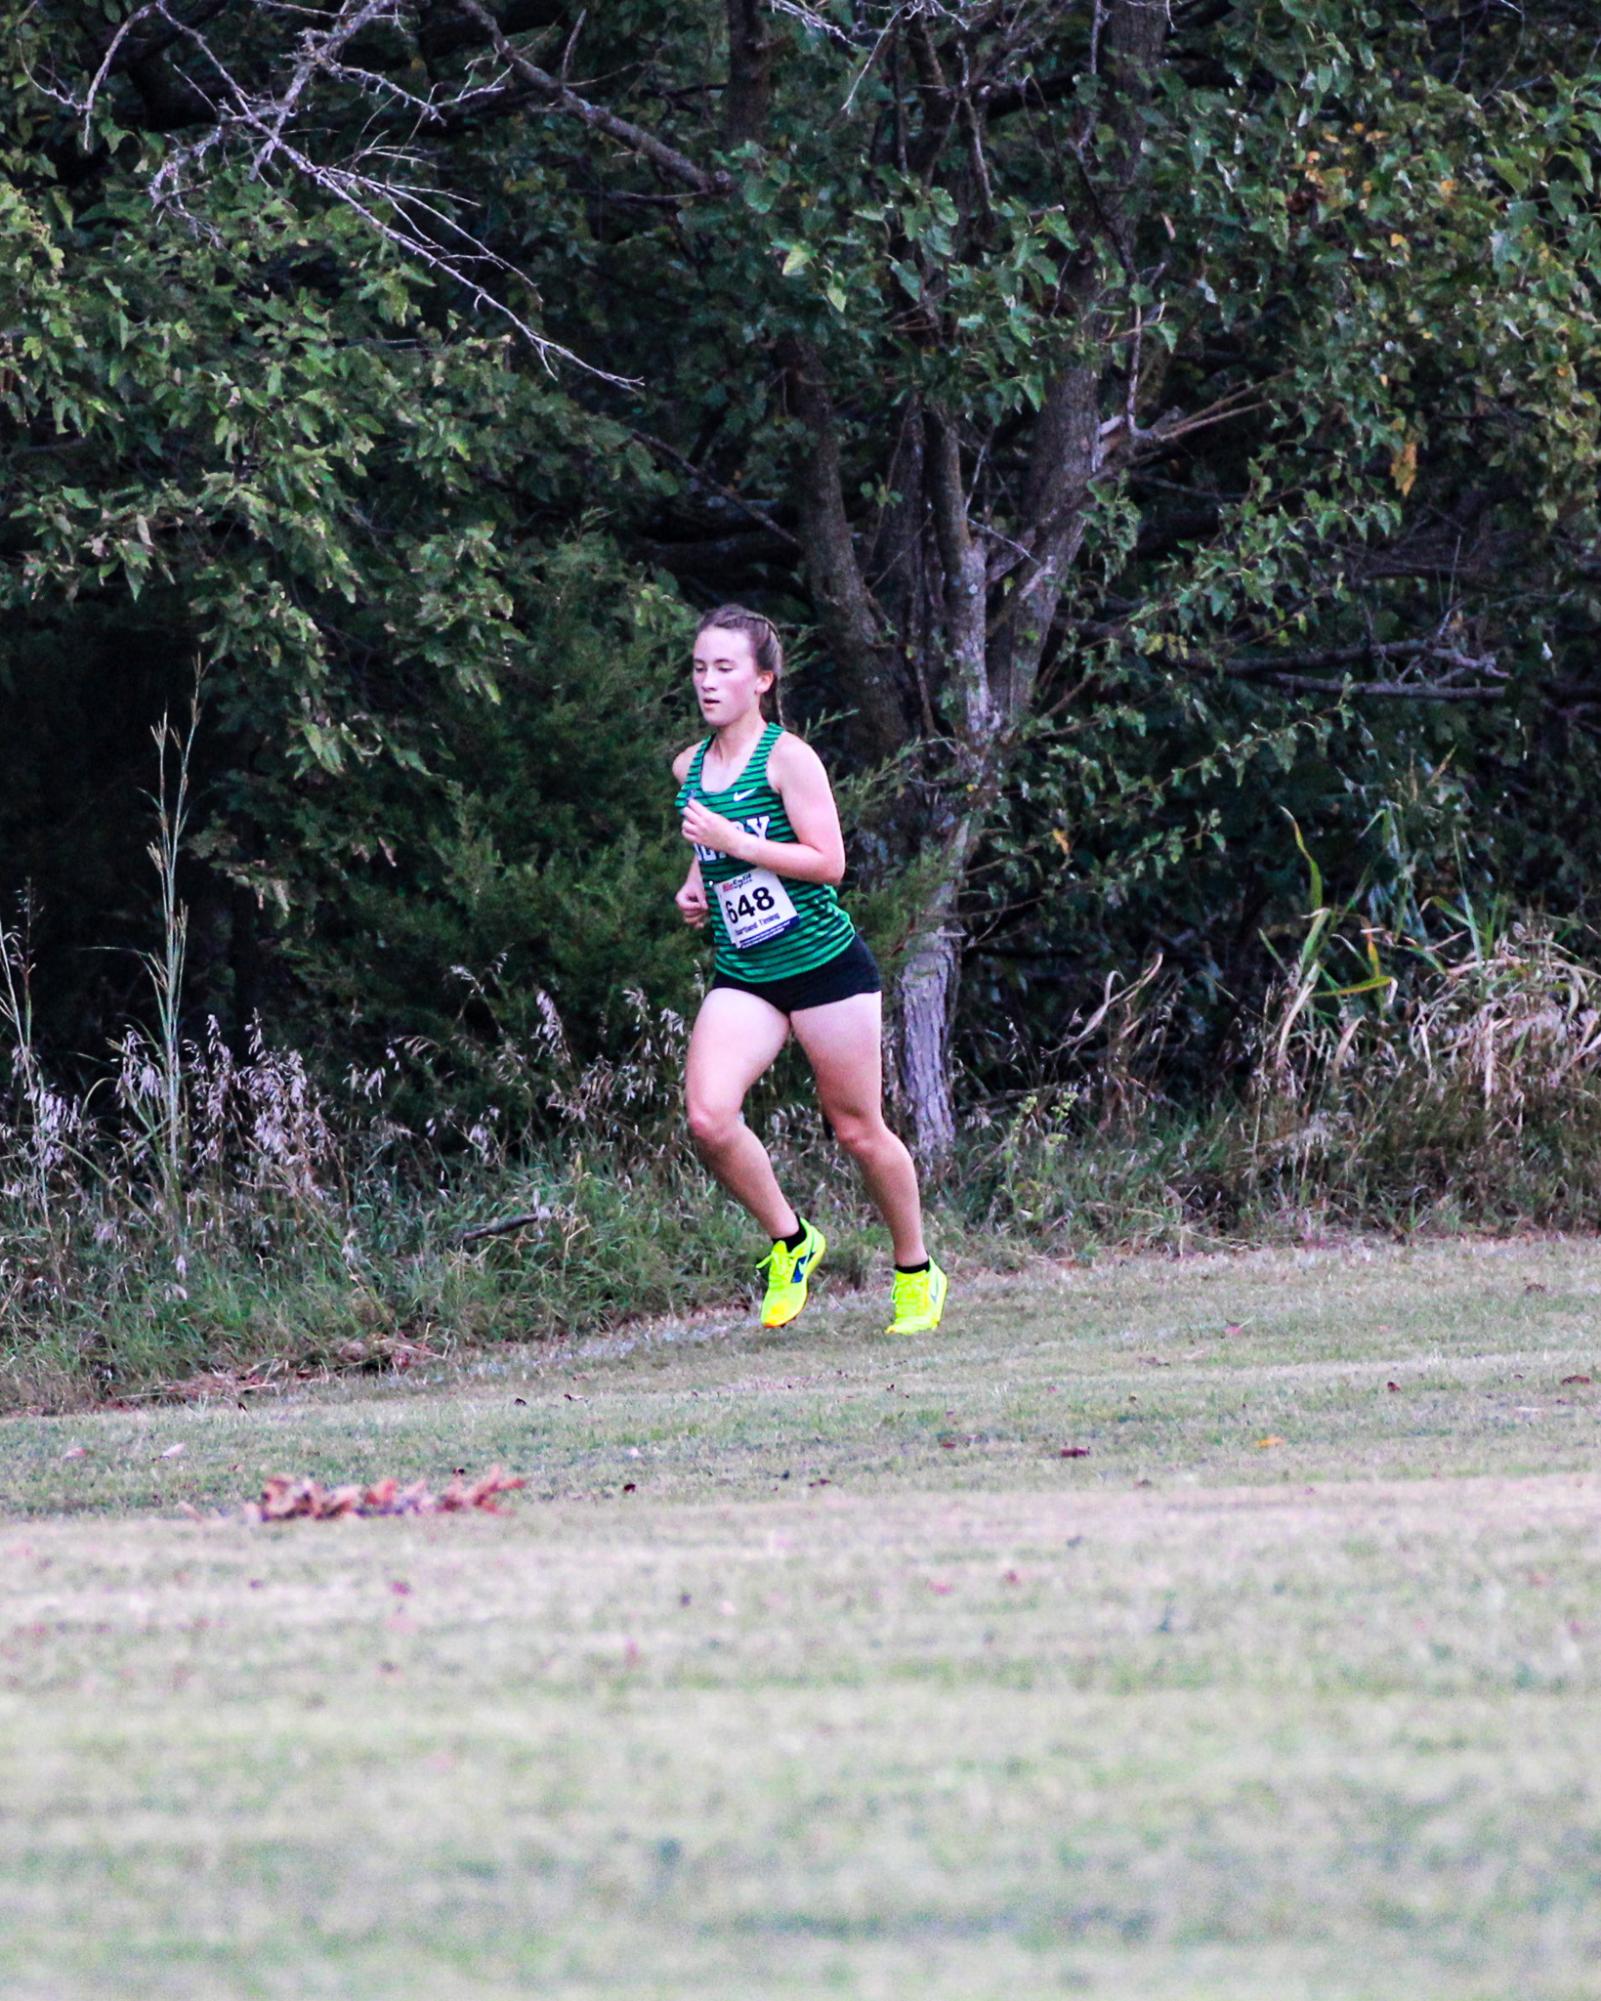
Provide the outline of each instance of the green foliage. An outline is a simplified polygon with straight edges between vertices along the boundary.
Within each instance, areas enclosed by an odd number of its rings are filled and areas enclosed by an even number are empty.
[[[207,700],[197,760],[202,821],[186,893],[200,907],[196,999],[243,1025],[257,1006],[283,1004],[281,980],[246,971],[270,925],[295,952],[301,1001],[323,1008],[370,971],[361,935],[385,905],[456,881],[465,862],[446,796],[473,794],[461,810],[534,877],[560,853],[606,885],[587,899],[593,933],[638,930],[639,901],[662,875],[648,776],[670,745],[660,697],[670,598],[610,556],[598,512],[626,478],[648,493],[652,480],[615,424],[587,416],[508,342],[466,322],[346,209],[224,167],[211,179],[199,234],[152,209],[144,184],[160,147],[104,124],[87,162],[61,128],[29,117],[27,92],[16,98],[0,199],[0,441],[9,504],[0,558],[0,669],[24,722],[0,752],[8,846],[43,910],[41,937],[63,994],[51,1022],[70,1035],[124,1007],[117,974],[74,966],[72,947],[140,926],[145,729],[203,665]],[[415,953],[409,993],[378,979],[388,1035],[425,1027],[449,985],[451,966],[515,946],[544,951],[556,889],[531,937],[453,926],[453,886],[430,914],[433,950]],[[619,814],[625,733],[632,736],[637,809]],[[598,828],[634,843],[605,867],[594,847]],[[606,990],[604,969],[580,979],[570,997],[585,1006]]]
[[[623,985],[683,1001],[695,959],[666,898],[677,859],[658,762],[674,744],[673,678],[687,600],[748,593],[798,625],[835,616],[805,500],[817,453],[797,396],[801,353],[829,394],[846,528],[867,581],[876,651],[807,641],[799,694],[837,771],[858,781],[861,907],[891,954],[939,888],[939,848],[965,806],[950,747],[969,725],[937,540],[904,443],[932,408],[956,437],[973,533],[991,564],[989,631],[1014,609],[1041,413],[1069,369],[1095,376],[1100,466],[1075,503],[1085,527],[1027,711],[1008,724],[960,908],[970,942],[960,1017],[974,1096],[1049,1058],[1113,970],[1125,978],[1160,949],[1178,982],[1163,1090],[1199,1098],[1232,1068],[1303,898],[1290,814],[1340,898],[1399,928],[1432,898],[1484,894],[1588,917],[1598,868],[1593,675],[1601,332],[1594,295],[1601,109],[1582,9],[1433,21],[1358,4],[1178,9],[1145,91],[1124,103],[1088,7],[1013,22],[887,9],[764,12],[760,117],[736,132],[722,15],[661,0],[548,20],[513,37],[524,59],[559,69],[570,35],[593,119],[538,96],[471,97],[485,53],[465,22],[399,14],[307,87],[294,165],[231,127],[185,164],[205,118],[179,91],[190,55],[108,70],[92,118],[71,116],[109,47],[98,20],[49,0],[10,7],[0,132],[0,665],[15,725],[0,748],[0,819],[12,882],[36,885],[41,1032],[62,1049],[96,1047],[137,1005],[130,965],[98,948],[148,943],[145,729],[207,671],[189,862],[191,1030],[214,1008],[238,1048],[257,1009],[337,1068],[420,1051],[410,1123],[439,1084],[521,1117],[543,1089],[525,1063],[548,992],[591,1053],[620,1046]],[[451,277],[398,242],[399,195],[352,207],[328,173],[385,150],[438,199],[436,248],[470,225],[481,256]],[[273,10],[240,5],[200,24],[221,61],[263,93],[281,83],[297,44]],[[506,331],[516,313],[614,377],[553,376]]]
[[[1229,1016],[1273,969],[1256,947],[1261,928],[1293,918],[1299,870],[1282,814],[1313,831],[1340,890],[1382,917],[1394,902],[1518,885],[1564,913],[1593,913],[1595,753],[1587,704],[1600,606],[1592,588],[1601,338],[1593,286],[1601,99],[1586,74],[1561,75],[1567,24],[1554,22],[1541,52],[1554,68],[1522,91],[1501,75],[1436,61],[1420,29],[1346,8],[1256,10],[1222,32],[1216,80],[1201,89],[1169,70],[1149,141],[1157,150],[1151,216],[1174,234],[1165,299],[1163,394],[1187,410],[1239,396],[1244,414],[1152,476],[1130,475],[1138,538],[1107,509],[1101,577],[1084,582],[1085,638],[1059,672],[1064,714],[1030,732],[975,898],[992,958],[973,1013],[1006,1006],[1047,1046],[1074,1006],[1073,961],[1131,969],[1157,944],[1189,974],[1195,1013],[1173,1044],[1176,1088],[1210,1089]],[[1434,631],[1444,671],[1426,672],[1413,636]]]

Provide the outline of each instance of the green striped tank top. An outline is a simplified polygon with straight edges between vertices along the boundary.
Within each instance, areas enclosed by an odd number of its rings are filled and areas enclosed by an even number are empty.
[[[781,893],[794,908],[792,921],[758,877],[750,882],[751,866],[722,852],[696,846],[707,895],[717,971],[748,982],[775,981],[808,972],[837,956],[854,938],[854,927],[830,885],[799,881],[777,872]],[[782,727],[769,723],[738,778],[718,792],[706,789],[702,768],[712,737],[699,746],[676,799],[680,815],[693,798],[763,840],[794,843],[797,839],[780,796],[768,777],[768,760]],[[730,935],[730,920],[753,938],[739,946]]]

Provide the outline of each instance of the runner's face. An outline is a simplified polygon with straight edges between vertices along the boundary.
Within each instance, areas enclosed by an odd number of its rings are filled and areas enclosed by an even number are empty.
[[[744,632],[711,626],[697,636],[693,654],[692,679],[703,716],[715,727],[723,728],[759,710],[760,695],[772,684],[773,676],[757,667],[751,638]]]

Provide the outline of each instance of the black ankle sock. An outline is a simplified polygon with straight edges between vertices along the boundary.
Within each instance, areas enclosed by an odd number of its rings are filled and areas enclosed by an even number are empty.
[[[798,1250],[805,1240],[806,1230],[805,1219],[801,1219],[795,1232],[781,1240],[786,1248],[792,1252]]]
[[[897,1272],[912,1275],[928,1271],[931,1267],[929,1259],[925,1257],[923,1261],[914,1265],[896,1264],[894,1268]]]

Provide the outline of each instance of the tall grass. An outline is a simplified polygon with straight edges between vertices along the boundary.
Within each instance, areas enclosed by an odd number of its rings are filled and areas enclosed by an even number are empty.
[[[506,1104],[455,1114],[450,1050],[410,1044],[330,1085],[298,1051],[273,1047],[258,1024],[236,1051],[212,1022],[183,1033],[184,908],[176,892],[194,727],[183,738],[162,726],[155,843],[162,938],[146,959],[156,1027],[127,1029],[95,1090],[76,1096],[51,1081],[36,1044],[29,921],[0,927],[0,1316],[0,1406],[53,1408],[89,1399],[249,1390],[320,1370],[403,1367],[452,1348],[608,1326],[636,1314],[731,1305],[755,1277],[752,1227],[712,1186],[684,1143],[679,1104],[686,1021],[625,993],[619,1057],[582,1062],[548,998],[530,1036],[495,1030],[491,1073]],[[1590,1226],[1601,1204],[1601,970],[1540,921],[1436,904],[1405,932],[1325,903],[1313,869],[1311,906],[1275,985],[1241,1030],[1231,1088],[1197,1111],[1164,1100],[1165,1053],[1182,995],[1156,961],[1130,983],[1110,978],[1035,1088],[970,1108],[952,1169],[932,1192],[932,1224],[943,1259],[995,1266],[1120,1246],[1186,1247],[1359,1228]],[[882,1273],[883,1235],[786,1057],[752,1109],[795,1200],[829,1220],[835,1285]],[[419,1100],[419,1075],[436,1112],[408,1124],[399,1107]],[[493,981],[476,982],[479,1016],[493,1019]]]
[[[1544,920],[1512,918],[1492,927],[1467,904],[1434,907],[1435,935],[1395,935],[1365,926],[1359,938],[1336,940],[1357,976],[1342,982],[1329,963],[1299,969],[1275,991],[1257,1040],[1249,1112],[1251,1180],[1264,1195],[1356,1219],[1591,1225],[1601,1196],[1601,973]]]
[[[711,1185],[682,1139],[677,1101],[685,1023],[632,997],[634,1042],[621,1060],[577,1062],[554,1007],[530,1046],[500,1052],[523,1097],[541,1091],[544,1123],[441,1116],[426,1134],[400,1124],[386,1106],[401,1082],[402,1058],[320,1091],[304,1059],[255,1035],[235,1056],[215,1029],[178,1043],[178,1222],[140,1110],[162,1086],[129,1061],[115,1069],[98,1106],[52,1091],[26,1041],[27,964],[16,935],[6,937],[5,1020],[12,1039],[12,1100],[0,1132],[0,1304],[5,1326],[0,1402],[46,1408],[92,1398],[250,1388],[325,1369],[400,1368],[455,1348],[605,1327],[637,1314],[731,1305],[754,1279],[752,1227]],[[934,1193],[932,1223],[943,1257],[995,1266],[1124,1246],[1187,1248],[1341,1230],[1590,1225],[1601,1193],[1601,975],[1532,925],[1426,950],[1379,1006],[1331,996],[1315,1007],[1287,984],[1254,1022],[1248,1083],[1229,1103],[1190,1115],[1161,1104],[1149,1050],[1165,1035],[1163,996],[1152,985],[1082,1058],[1071,1083],[969,1113],[954,1170]],[[874,1278],[883,1262],[882,1234],[804,1092],[779,1078],[753,1113],[800,1205],[830,1220],[835,1285]]]

